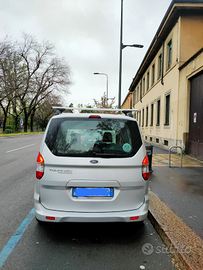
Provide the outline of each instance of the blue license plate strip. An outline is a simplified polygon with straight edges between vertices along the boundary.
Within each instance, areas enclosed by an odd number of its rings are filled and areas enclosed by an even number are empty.
[[[114,193],[113,188],[102,188],[104,187],[98,188],[86,188],[82,187],[78,188],[74,187],[73,190],[73,194],[72,192],[73,197],[113,197]]]

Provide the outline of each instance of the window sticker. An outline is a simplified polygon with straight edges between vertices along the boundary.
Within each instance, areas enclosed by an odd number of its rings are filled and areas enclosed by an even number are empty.
[[[132,149],[130,144],[129,143],[125,143],[123,146],[123,150],[126,152],[130,152],[131,150]]]

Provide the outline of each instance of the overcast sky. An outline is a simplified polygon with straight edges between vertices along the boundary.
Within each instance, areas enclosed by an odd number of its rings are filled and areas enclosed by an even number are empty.
[[[0,39],[3,40],[6,36],[10,36],[15,40],[20,40],[23,31],[36,37],[38,41],[48,40],[55,45],[58,55],[66,58],[72,72],[72,79],[73,83],[69,89],[71,94],[64,98],[64,105],[68,105],[72,102],[76,107],[79,103],[86,104],[94,104],[93,98],[99,100],[106,90],[106,75],[93,75],[94,72],[107,73],[109,80],[109,97],[116,97],[116,106],[118,101],[119,67],[120,27],[121,0],[0,0]],[[172,0],[123,0],[123,44],[143,44],[144,48],[141,49],[128,47],[123,49],[122,82],[122,102],[127,94],[130,85],[161,22]]]

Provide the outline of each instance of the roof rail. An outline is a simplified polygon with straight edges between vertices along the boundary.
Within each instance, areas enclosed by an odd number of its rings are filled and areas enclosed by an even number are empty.
[[[55,115],[58,115],[64,113],[62,112],[66,110],[67,109],[60,107],[53,107],[51,108],[56,109]]]
[[[54,114],[58,115],[62,113],[63,111],[68,110],[78,110],[78,111],[82,110],[89,111],[107,111],[112,112],[110,111],[117,112],[122,112],[127,116],[133,117],[132,112],[135,111],[140,111],[137,109],[114,109],[98,108],[85,108],[69,107],[62,107],[52,106],[52,108],[56,110],[56,113]]]

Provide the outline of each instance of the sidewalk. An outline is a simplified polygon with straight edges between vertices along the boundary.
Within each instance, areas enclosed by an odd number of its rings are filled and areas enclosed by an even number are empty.
[[[171,154],[171,166],[169,169],[169,155],[167,150],[154,146],[153,145],[152,168],[153,172],[150,175],[150,181],[149,185],[150,191],[150,197],[149,218],[168,247],[173,254],[181,269],[195,269],[193,270],[203,269],[203,217],[202,213],[203,203],[203,162],[192,158],[188,156],[183,156],[182,168],[180,168],[180,156],[176,154]]]

